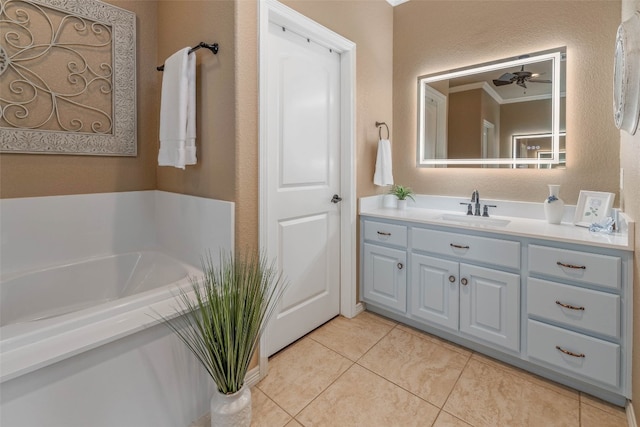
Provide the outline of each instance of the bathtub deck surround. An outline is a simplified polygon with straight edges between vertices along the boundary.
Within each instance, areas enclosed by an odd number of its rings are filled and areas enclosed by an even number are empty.
[[[148,425],[171,427],[188,424],[209,410],[209,401],[213,388],[202,369],[174,335],[153,316],[154,312],[169,315],[175,308],[174,297],[179,287],[189,285],[189,275],[200,275],[200,255],[208,250],[229,253],[234,249],[234,203],[158,191],[132,192],[0,200],[1,254],[0,310],[3,322],[0,331],[0,412],[3,425],[49,425],[79,426]],[[64,283],[70,286],[69,277],[83,280],[76,287],[56,289],[47,298],[48,286]],[[109,284],[90,279],[97,276],[112,277]],[[44,302],[53,304],[58,299],[59,307],[40,305]],[[24,310],[13,305],[26,304]],[[20,318],[31,310],[29,318]]]
[[[467,216],[459,198],[426,196],[417,196],[413,206],[404,211],[386,207],[383,197],[377,196],[360,200],[361,236],[361,295],[369,310],[452,341],[509,363],[620,405],[631,397],[631,371],[634,222],[622,212],[615,212],[620,230],[612,234],[592,232],[569,221],[550,225],[544,218],[543,204],[490,200],[483,201],[495,206],[492,217]],[[575,207],[565,206],[564,218],[572,218]]]

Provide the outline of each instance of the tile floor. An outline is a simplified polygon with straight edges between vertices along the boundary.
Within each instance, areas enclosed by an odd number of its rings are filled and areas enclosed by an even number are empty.
[[[253,426],[278,427],[311,426],[406,426],[435,427],[526,426],[627,427],[625,410],[584,394],[525,372],[466,349],[365,311],[352,320],[339,316],[273,356],[269,362],[269,375],[252,389],[253,405]],[[208,426],[209,418],[205,416],[192,427]]]

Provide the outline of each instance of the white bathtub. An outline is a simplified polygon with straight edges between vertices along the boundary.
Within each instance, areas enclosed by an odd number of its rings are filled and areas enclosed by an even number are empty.
[[[114,194],[2,200],[0,214],[2,241],[0,263],[0,422],[3,427],[58,426],[71,427],[132,426],[185,427],[207,412],[213,385],[206,373],[169,329],[158,321],[158,314],[169,315],[175,312],[175,298],[180,288],[190,288],[189,276],[201,276],[196,266],[206,247],[216,260],[217,252],[233,250],[233,203],[160,192],[135,192]],[[28,219],[34,212],[49,213],[30,226]],[[117,248],[119,253],[104,253],[106,248]],[[85,218],[99,218],[100,224],[89,222]]]
[[[159,252],[142,251],[102,257],[94,257],[66,264],[13,275],[0,281],[0,350],[2,365],[0,380],[4,381],[56,362],[64,358],[115,340],[152,324],[158,319],[154,312],[167,313],[175,304],[174,299],[181,289],[189,289],[190,277],[197,278],[203,273],[196,268]]]

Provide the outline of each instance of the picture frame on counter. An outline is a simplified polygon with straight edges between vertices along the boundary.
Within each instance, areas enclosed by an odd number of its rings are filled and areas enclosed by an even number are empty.
[[[576,208],[574,219],[574,225],[585,227],[589,227],[591,224],[600,222],[610,215],[610,212],[614,202],[615,194],[608,192],[602,192],[581,190]]]

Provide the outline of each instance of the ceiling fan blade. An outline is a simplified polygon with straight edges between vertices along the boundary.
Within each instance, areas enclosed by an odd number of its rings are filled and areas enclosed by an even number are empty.
[[[508,85],[514,82],[510,80],[509,81],[497,80],[494,79],[493,82],[494,85],[497,86],[501,86]]]
[[[508,73],[504,73],[504,74],[500,76],[497,80],[498,81],[506,82],[510,83],[514,81],[518,77],[516,74]],[[494,82],[496,81],[495,79]]]
[[[529,79],[528,82],[537,83],[552,83],[552,81],[551,80],[535,79]]]

